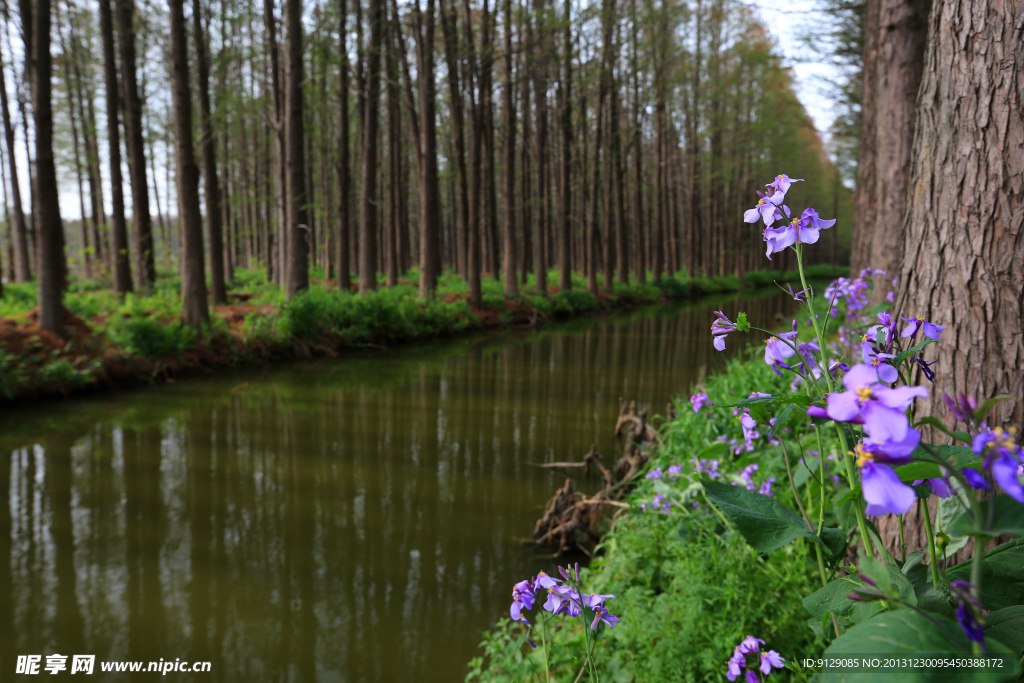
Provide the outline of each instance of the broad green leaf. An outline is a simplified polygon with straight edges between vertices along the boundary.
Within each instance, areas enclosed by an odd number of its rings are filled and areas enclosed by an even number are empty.
[[[984,628],[987,640],[993,638],[1009,648],[1014,652],[1015,657],[1019,660],[1024,652],[1024,605],[1017,605],[995,611],[984,617]]]
[[[866,585],[858,576],[849,575],[834,580],[803,599],[802,603],[805,608],[817,621],[821,620],[832,612],[845,624],[856,624],[883,610],[884,606],[879,602],[864,602],[848,600],[847,595]]]
[[[925,337],[923,341],[896,355],[896,356],[892,363],[898,367],[899,365],[904,359],[913,354],[922,351],[925,347],[934,342],[935,341]],[[884,347],[884,343],[880,345]]]
[[[902,481],[909,482],[920,479],[939,478],[943,477],[938,464],[924,459],[931,457],[923,447],[919,446],[911,455],[916,459],[911,464],[893,468]],[[982,457],[974,454],[970,447],[944,445],[942,446],[929,446],[934,450],[944,459],[959,468],[970,466],[976,466],[982,461]]]
[[[770,552],[800,538],[808,538],[822,545],[831,557],[842,550],[840,539],[846,540],[843,531],[831,528],[824,533],[825,539],[820,538],[808,529],[807,525],[800,517],[773,498],[748,490],[743,487],[720,483],[706,478],[702,478],[706,496],[737,528],[751,547],[760,552]]]
[[[998,610],[1009,607],[1024,604],[1024,539],[1015,539],[986,552],[984,560],[981,587],[981,600],[984,607],[989,610]],[[945,576],[949,581],[958,580],[970,581],[971,561],[969,560],[946,571]]]
[[[859,660],[866,656],[888,657],[906,655],[911,656],[925,654],[930,655],[966,656],[971,654],[971,646],[954,620],[940,615],[925,615],[910,609],[901,609],[879,614],[853,627],[830,644],[825,653],[834,658],[850,657]],[[945,683],[954,679],[958,683],[993,683],[997,681],[1012,680],[1013,670],[1008,670],[1005,677],[987,670],[957,669],[952,677],[950,669],[936,668],[895,671],[873,670],[839,671],[824,671],[812,680],[824,683],[875,683],[886,680],[897,680],[901,683]],[[987,643],[990,655],[1012,654],[1009,649],[997,641]]]
[[[913,585],[910,580],[899,567],[892,565],[887,565],[876,559],[866,556],[859,559],[861,572],[875,582],[879,590],[889,595],[896,595],[901,600],[912,606],[918,605]]]

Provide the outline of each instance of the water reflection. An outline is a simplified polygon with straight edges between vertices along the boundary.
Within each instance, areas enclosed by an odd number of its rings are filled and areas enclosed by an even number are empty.
[[[526,463],[580,458],[593,441],[604,454],[618,456],[611,434],[619,396],[647,399],[658,413],[672,396],[687,392],[702,369],[715,370],[725,358],[713,351],[708,333],[712,308],[676,306],[624,316],[349,356],[341,360],[299,363],[272,370],[253,369],[136,392],[15,411],[0,420],[0,667],[12,674],[16,654],[98,654],[98,660],[199,660],[212,662],[211,681],[327,681],[459,680],[483,630],[507,610],[511,583],[553,563],[526,540],[541,506],[566,475],[530,467]],[[755,325],[771,325],[793,302],[775,296],[727,305],[728,312],[744,306]]]

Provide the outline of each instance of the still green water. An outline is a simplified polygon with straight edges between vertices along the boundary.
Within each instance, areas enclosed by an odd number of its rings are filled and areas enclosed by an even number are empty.
[[[339,358],[236,370],[142,390],[6,409],[0,423],[0,681],[14,679],[16,655],[96,654],[99,680],[100,661],[210,661],[211,673],[168,676],[166,680],[227,681],[461,681],[483,631],[508,611],[512,584],[543,568],[553,572],[556,562],[530,541],[533,524],[566,473],[532,467],[526,463],[578,460],[594,442],[609,464],[621,453],[612,433],[620,396],[638,399],[660,413],[674,396],[686,396],[701,371],[714,372],[743,342],[733,334],[726,354],[713,351],[709,331],[713,309],[748,310],[753,324],[768,327],[794,308],[792,300],[774,295],[754,300],[654,307],[629,314],[385,350],[359,350]]]

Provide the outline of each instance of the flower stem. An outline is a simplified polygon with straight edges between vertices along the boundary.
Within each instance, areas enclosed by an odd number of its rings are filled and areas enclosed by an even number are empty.
[[[544,664],[545,680],[549,680],[551,677],[550,671],[548,647],[546,635],[548,618],[542,614],[541,619],[541,637],[544,654]]]
[[[867,555],[872,558],[875,558],[874,550],[871,539],[867,532],[866,519],[864,514],[862,498],[858,497],[853,500],[854,508],[858,522],[858,526]],[[846,441],[845,434],[837,422],[835,423],[841,447],[841,451],[845,454],[843,458],[850,486],[853,487],[855,480],[853,466],[852,462],[853,456]]]
[[[824,347],[825,342],[823,331],[814,310],[814,290],[808,286],[804,271],[802,260],[802,249],[799,244],[796,250],[798,269],[801,281],[801,287],[808,291],[806,298],[807,305],[818,342],[821,349],[823,376],[826,386],[830,392],[834,388]]]
[[[933,532],[930,515],[925,499],[919,499],[919,504],[924,524],[929,546],[929,552],[931,556],[931,570],[933,585],[938,586],[939,582],[938,563],[938,558],[936,552]]]

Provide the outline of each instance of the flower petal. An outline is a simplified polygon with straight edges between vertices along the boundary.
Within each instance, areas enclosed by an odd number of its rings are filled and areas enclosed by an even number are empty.
[[[904,514],[913,506],[916,496],[912,488],[902,483],[892,469],[888,465],[868,462],[861,467],[863,497],[868,504],[865,513],[871,516],[878,516],[886,513],[897,514]]]

